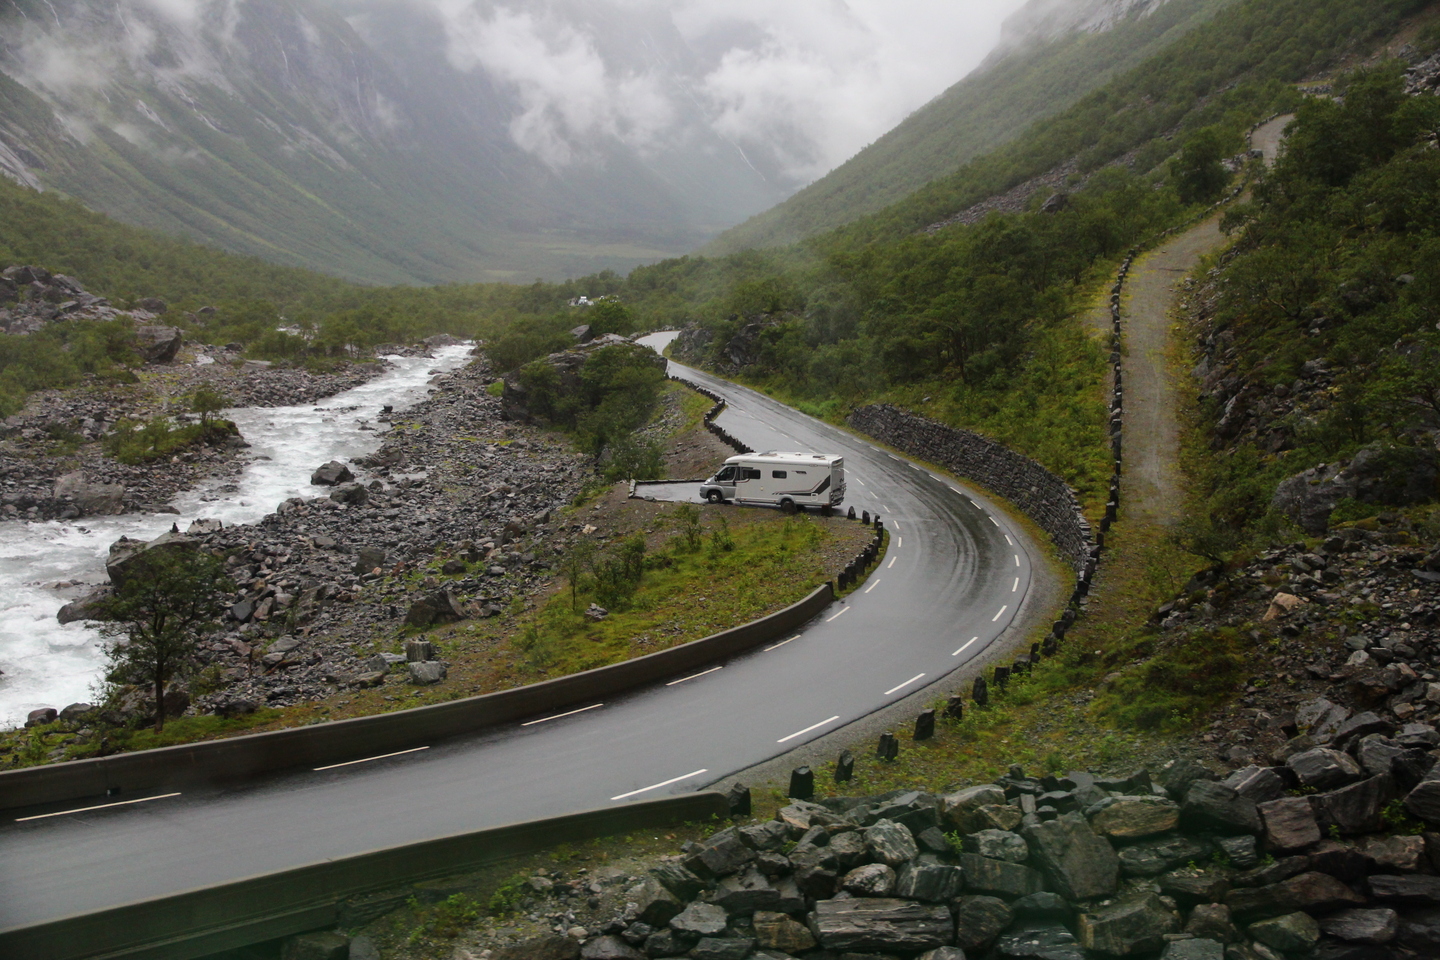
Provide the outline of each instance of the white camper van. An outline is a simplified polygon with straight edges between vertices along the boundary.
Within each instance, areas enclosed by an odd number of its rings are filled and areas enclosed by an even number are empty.
[[[713,503],[732,501],[737,503],[777,505],[788,511],[807,506],[837,506],[843,501],[845,490],[844,464],[842,456],[808,453],[771,452],[730,457],[713,477],[701,484],[701,496]]]

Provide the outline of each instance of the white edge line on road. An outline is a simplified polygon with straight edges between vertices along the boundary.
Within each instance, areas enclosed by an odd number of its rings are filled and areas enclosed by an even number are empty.
[[[521,726],[529,726],[589,711],[603,706],[603,702],[563,713],[534,720],[521,723]]]
[[[957,656],[976,642],[978,641],[979,637],[973,637],[953,653],[952,656]]]
[[[428,750],[430,746],[422,746],[401,751],[335,764],[314,768],[312,769],[317,772],[391,757],[411,753]]]
[[[709,771],[703,768],[687,774],[643,788],[619,795],[611,798],[612,801],[624,799],[643,793],[676,783],[699,775]]]
[[[992,617],[992,622],[997,622],[1000,617],[1008,610],[1008,605],[1003,605],[994,617]]]
[[[876,578],[863,592],[868,594],[872,590],[881,583],[881,578]]]
[[[50,813],[18,818],[13,822],[22,822],[91,811],[145,802],[152,800],[162,799],[181,795],[178,791],[165,794],[80,808]]]
[[[845,607],[840,611],[828,618],[827,618],[826,622],[830,622],[837,618],[844,613],[848,611],[849,607]]]
[[[887,565],[887,569],[893,566],[899,556],[892,555],[892,556]]]
[[[886,691],[884,695],[888,696],[896,692],[926,676],[926,673],[921,673],[898,685]]]
[[[799,639],[800,635],[796,635],[792,637],[768,647],[765,647],[761,652],[768,652],[790,643],[794,640]]]
[[[1012,586],[1012,592],[1017,592],[1018,588],[1019,580],[1020,578],[1016,577]]]
[[[668,682],[664,685],[670,686],[677,685],[709,674],[717,671],[723,668],[723,666],[716,666],[696,674]]]
[[[839,719],[837,715],[791,734],[776,741],[778,743],[783,743],[812,731],[820,727]]]

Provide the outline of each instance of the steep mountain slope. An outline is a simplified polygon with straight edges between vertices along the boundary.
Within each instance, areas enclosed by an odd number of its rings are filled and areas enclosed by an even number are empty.
[[[59,189],[122,219],[253,254],[372,282],[424,282],[573,275],[682,252],[742,213],[761,209],[783,195],[705,125],[677,120],[683,134],[670,149],[648,153],[619,137],[596,136],[584,156],[548,164],[517,143],[513,124],[525,116],[519,93],[480,69],[461,69],[448,54],[448,37],[435,9],[399,0],[254,0],[154,3],[137,0],[14,0],[0,7],[0,169],[22,183]],[[654,55],[684,58],[685,43],[665,21],[636,10],[633,21],[610,24],[615,31],[645,31]]]
[[[724,253],[746,248],[786,245],[887,207],[934,179],[949,174],[969,160],[1011,140],[1036,121],[1059,113],[1118,74],[1142,63],[1234,0],[1033,0],[1009,21],[1000,47],[985,64],[841,166],[777,206],[724,233],[706,251]]]

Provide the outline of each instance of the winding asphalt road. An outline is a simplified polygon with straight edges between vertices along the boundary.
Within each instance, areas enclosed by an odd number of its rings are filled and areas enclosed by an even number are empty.
[[[238,789],[188,792],[93,810],[0,823],[0,930],[365,851],[515,821],[699,788],[819,737],[919,690],[979,655],[1006,630],[1027,596],[1036,548],[989,503],[873,446],[749,390],[673,364],[671,369],[729,398],[721,425],[754,448],[840,453],[846,458],[848,504],[882,515],[892,536],[889,552],[862,589],[830,607],[791,638],[697,674],[561,717],[498,728],[398,756],[266,780]]]

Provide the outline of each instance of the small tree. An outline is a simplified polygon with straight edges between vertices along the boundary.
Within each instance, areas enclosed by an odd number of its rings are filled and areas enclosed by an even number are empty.
[[[224,409],[228,404],[227,398],[215,389],[207,385],[203,385],[194,391],[190,399],[190,411],[199,414],[202,428],[208,431],[213,415]]]
[[[133,562],[138,569],[130,570],[114,594],[101,605],[107,624],[101,629],[111,641],[107,646],[110,681],[150,686],[153,692],[156,732],[162,731],[164,722],[164,690],[170,681],[190,674],[196,666],[195,654],[199,638],[214,627],[223,609],[223,594],[234,588],[224,576],[222,560],[209,553],[167,549],[147,551]]]
[[[594,542],[584,539],[576,541],[568,551],[562,555],[559,565],[560,572],[567,579],[572,605],[572,611],[578,610],[578,601],[582,580],[589,570],[595,554]]]

